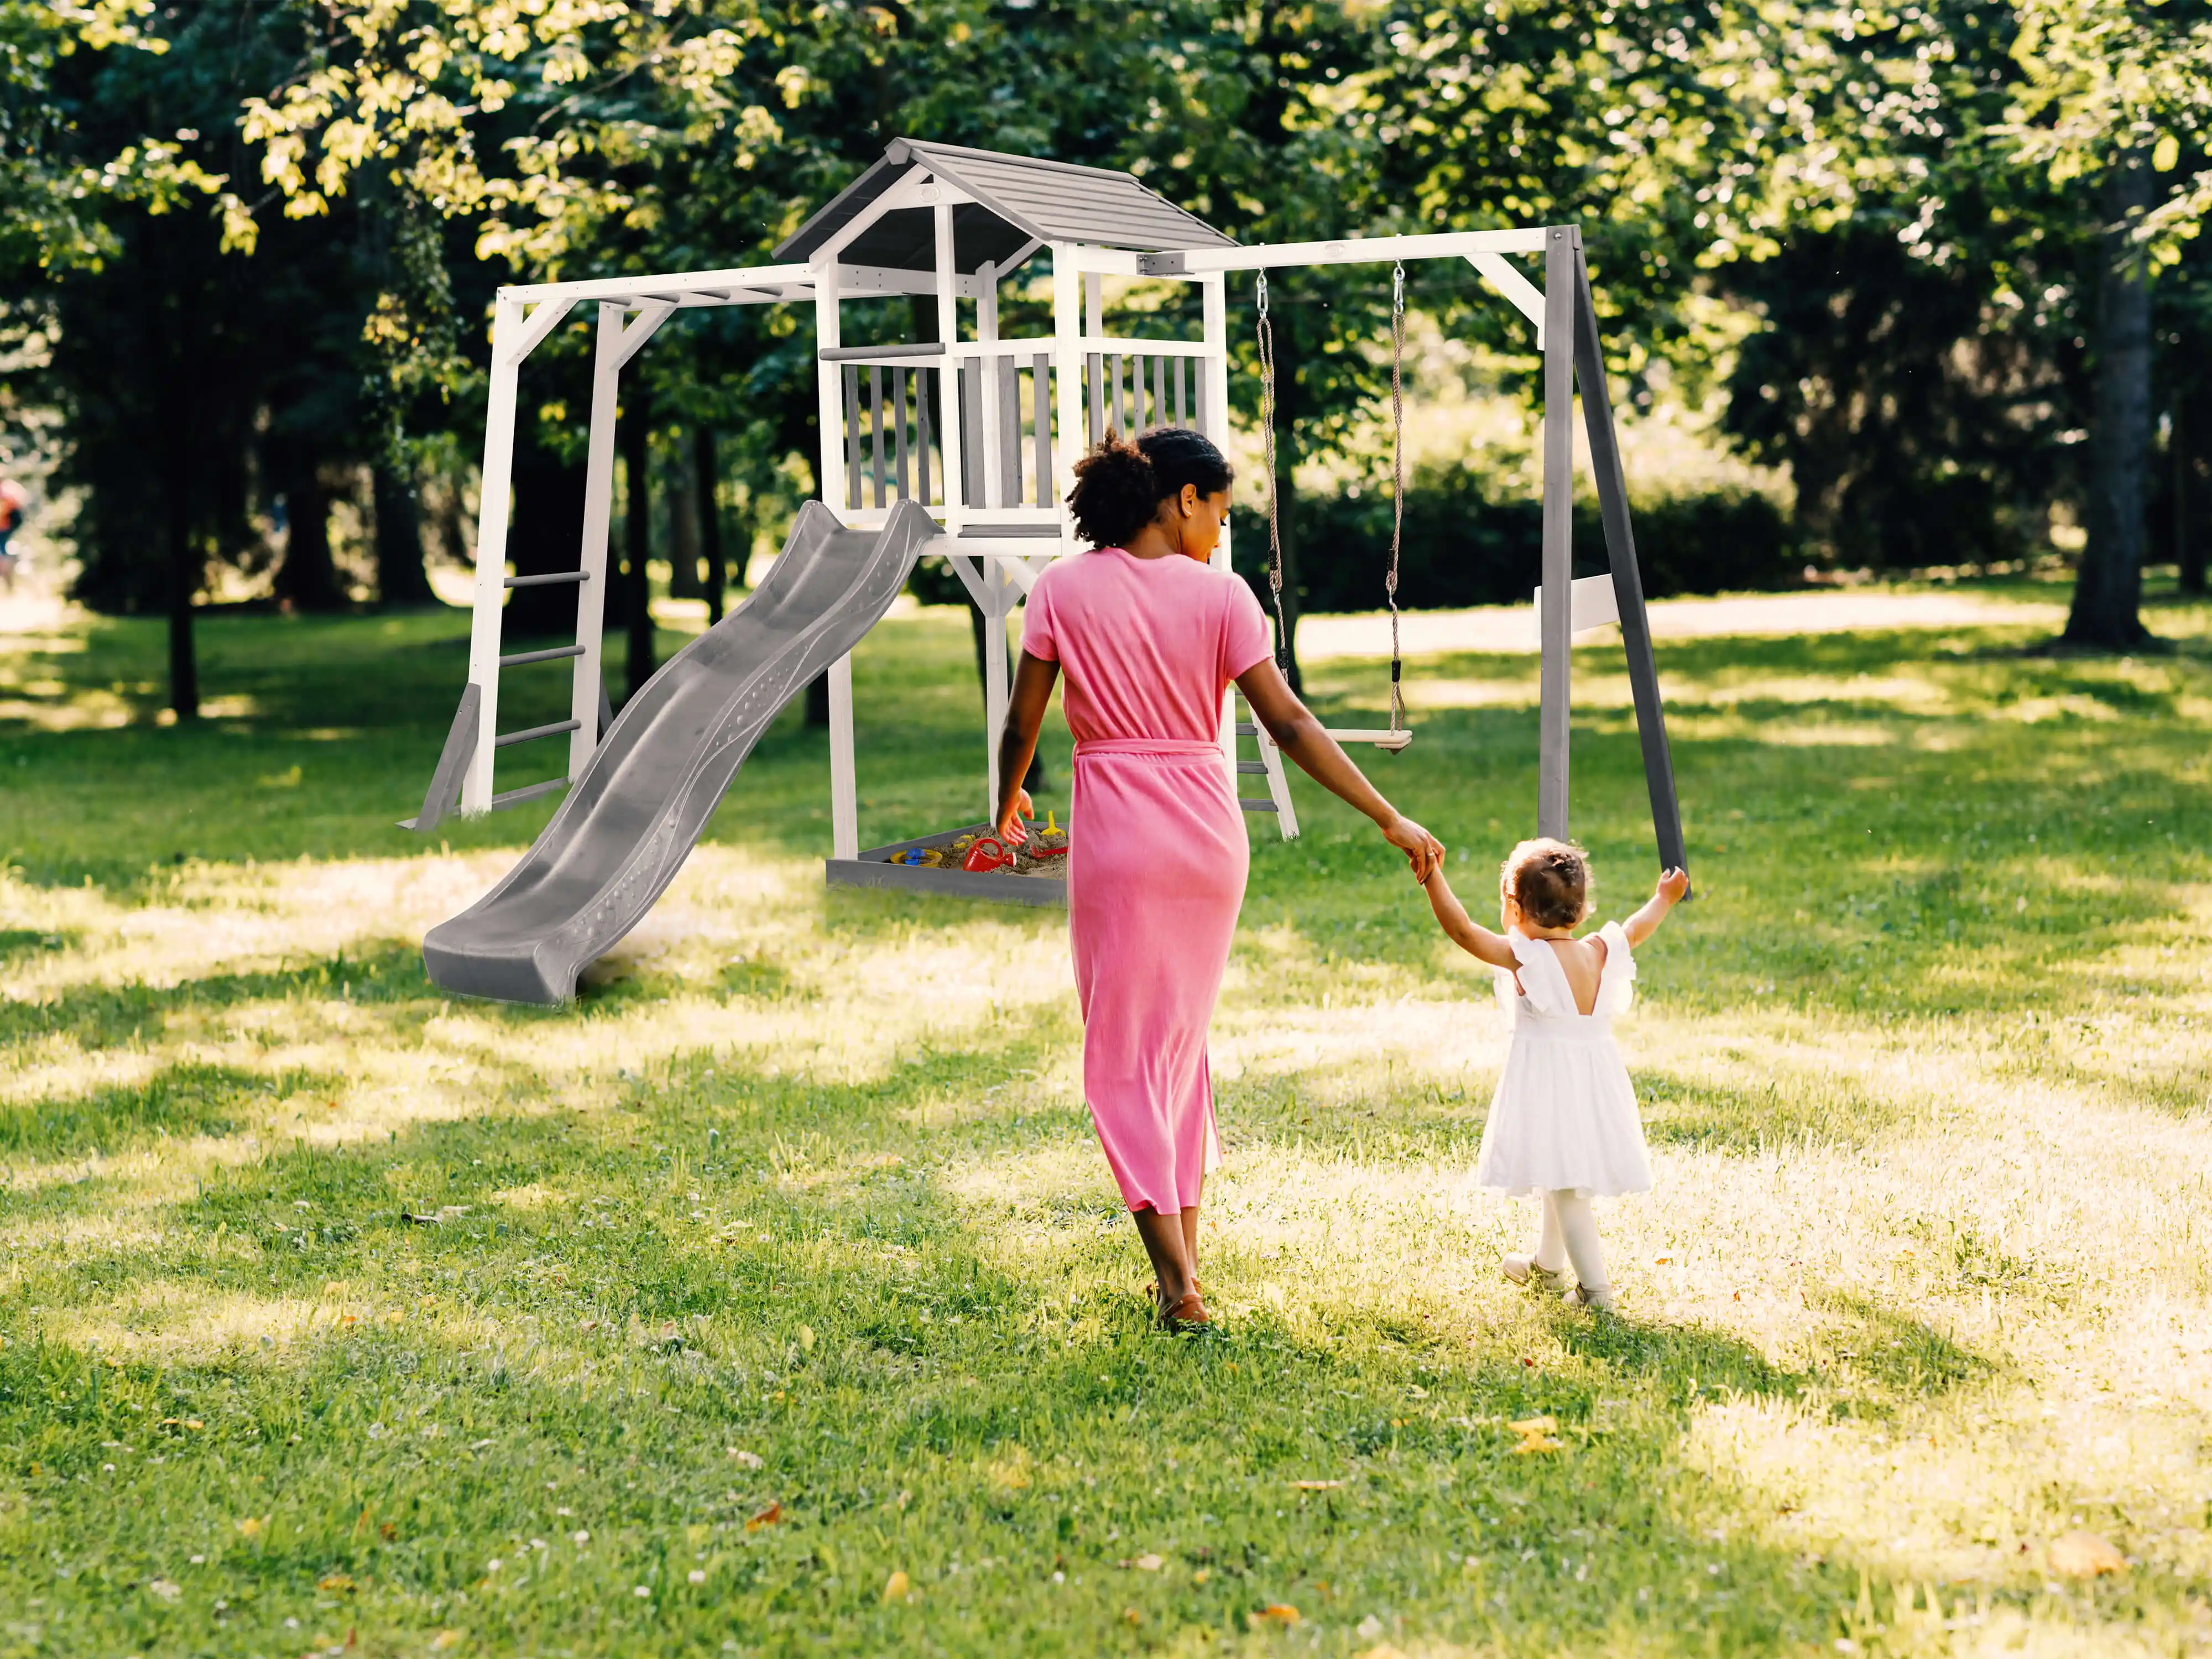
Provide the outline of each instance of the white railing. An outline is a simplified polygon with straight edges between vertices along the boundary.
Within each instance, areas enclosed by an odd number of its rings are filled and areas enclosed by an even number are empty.
[[[838,377],[844,517],[854,525],[874,522],[901,501],[910,500],[988,529],[993,521],[971,515],[1028,511],[1014,526],[1045,531],[1048,514],[1058,534],[1054,455],[1060,437],[1055,417],[1054,346],[1049,339],[832,348],[820,355]],[[1109,427],[1128,434],[1160,424],[1209,429],[1208,375],[1218,372],[1201,342],[1121,339],[1093,336],[1081,339],[1079,405],[1085,412],[1084,446],[1094,444]],[[944,442],[947,415],[957,423],[953,445]],[[957,483],[948,473],[947,448],[957,457]]]

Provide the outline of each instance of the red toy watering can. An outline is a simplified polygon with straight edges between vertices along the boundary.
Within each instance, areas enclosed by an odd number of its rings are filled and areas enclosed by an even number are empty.
[[[978,838],[969,848],[962,862],[962,867],[969,872],[985,873],[1014,864],[1014,859],[997,837],[986,836]]]

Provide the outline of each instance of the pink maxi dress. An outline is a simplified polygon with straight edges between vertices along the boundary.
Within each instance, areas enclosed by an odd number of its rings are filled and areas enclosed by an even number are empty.
[[[1084,1089],[1108,1161],[1129,1209],[1174,1213],[1198,1201],[1204,1175],[1218,1162],[1206,1039],[1247,879],[1249,847],[1218,738],[1222,698],[1229,682],[1270,654],[1266,617],[1243,580],[1178,555],[1143,561],[1113,547],[1054,562],[1038,580],[1025,605],[1023,650],[1063,669],[1063,708],[1075,741],[1068,876],[1071,945],[1085,1028]]]

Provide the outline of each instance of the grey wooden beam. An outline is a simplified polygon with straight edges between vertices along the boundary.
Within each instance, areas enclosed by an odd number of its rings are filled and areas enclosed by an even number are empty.
[[[1621,462],[1607,391],[1601,343],[1579,233],[1573,238],[1573,356],[1634,704],[1661,868],[1687,868],[1676,788]]]
[[[478,718],[482,699],[481,688],[472,682],[465,686],[452,726],[417,817],[400,822],[399,827],[427,835],[458,808],[465,776],[478,742]]]
[[[1541,630],[1538,834],[1564,839],[1569,836],[1571,610],[1572,404],[1573,401],[1572,318],[1578,250],[1568,228],[1558,227],[1545,232],[1545,317],[1541,562],[1543,607]]]

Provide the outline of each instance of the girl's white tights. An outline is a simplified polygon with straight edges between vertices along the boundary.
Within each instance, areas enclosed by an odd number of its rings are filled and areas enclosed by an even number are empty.
[[[1610,1292],[1595,1218],[1588,1197],[1573,1189],[1547,1190],[1541,1197],[1540,1234],[1533,1257],[1535,1266],[1548,1274],[1559,1274],[1571,1263],[1583,1290],[1592,1296],[1604,1296]]]

